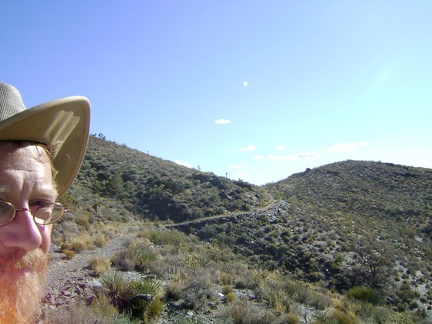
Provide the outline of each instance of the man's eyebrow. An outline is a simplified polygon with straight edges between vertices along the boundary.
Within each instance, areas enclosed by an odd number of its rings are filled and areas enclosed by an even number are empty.
[[[58,197],[58,191],[54,188],[46,190],[42,190],[38,193],[46,196],[48,196]]]

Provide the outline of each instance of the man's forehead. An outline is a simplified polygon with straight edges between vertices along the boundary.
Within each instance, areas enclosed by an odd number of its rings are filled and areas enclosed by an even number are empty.
[[[34,188],[38,188],[40,192],[50,196],[57,197],[57,192],[55,188],[55,183],[52,178],[52,168],[49,156],[48,155],[43,148],[37,145],[22,145],[11,142],[0,142],[0,178],[11,179],[10,177],[15,177],[25,179],[25,181],[33,184]],[[0,193],[7,193],[12,192],[11,185],[8,180],[4,183],[0,183]],[[49,181],[47,181],[49,176]]]
[[[0,142],[0,172],[3,170],[12,168],[17,170],[21,169],[25,170],[29,165],[39,165],[39,169],[49,167],[50,171],[52,171],[52,166],[51,159],[45,149],[37,145],[25,145],[18,143],[10,142]]]

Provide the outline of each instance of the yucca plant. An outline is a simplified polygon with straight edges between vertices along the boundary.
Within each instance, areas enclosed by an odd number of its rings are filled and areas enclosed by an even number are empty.
[[[138,270],[145,270],[148,263],[155,260],[156,259],[156,255],[154,252],[150,251],[144,247],[136,246],[133,245],[128,248],[128,251],[131,258],[137,269]]]
[[[161,289],[160,285],[154,281],[150,279],[144,279],[132,282],[131,282],[128,293],[130,297],[125,305],[124,310],[131,315],[131,317],[143,319],[147,321],[156,317],[157,317],[162,310],[163,304],[159,297]]]
[[[116,308],[121,309],[124,305],[126,301],[125,291],[127,291],[130,284],[130,282],[125,279],[118,271],[110,271],[101,278],[101,282],[106,291],[107,296],[110,298],[113,304]]]
[[[140,279],[132,281],[125,278],[117,271],[112,271],[103,276],[101,280],[102,284],[105,288],[108,296],[111,300],[113,304],[119,311],[127,314],[134,318],[139,318],[144,320],[148,320],[157,317],[162,310],[163,303],[160,299],[161,290],[161,286],[153,280],[148,278]]]

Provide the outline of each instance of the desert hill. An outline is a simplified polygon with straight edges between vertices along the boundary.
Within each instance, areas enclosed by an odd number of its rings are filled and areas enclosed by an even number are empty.
[[[235,318],[234,313],[219,315],[229,309],[237,313],[248,307],[240,289],[247,289],[255,298],[253,304],[264,318],[263,323],[287,322],[287,317],[303,322],[327,323],[339,316],[353,319],[336,323],[354,323],[354,319],[369,323],[383,323],[398,318],[427,323],[432,307],[431,279],[432,271],[432,227],[431,223],[432,185],[432,170],[371,161],[345,161],[307,170],[267,186],[257,186],[241,181],[233,181],[210,173],[184,167],[107,140],[100,136],[91,136],[86,157],[78,177],[62,201],[71,211],[54,231],[54,241],[68,257],[108,244],[119,228],[125,228],[129,234],[136,233],[137,238],[107,261],[109,273],[114,269],[143,272],[164,286],[157,298],[166,307],[156,312],[169,322],[168,310],[188,309],[203,319]],[[207,274],[226,290],[218,293],[226,296],[219,301],[209,290],[211,286]],[[331,301],[333,294],[340,294],[350,306],[341,310]],[[186,292],[191,288],[197,300],[186,302],[190,298],[172,290],[176,283]],[[294,283],[309,297],[289,294]],[[137,253],[142,257],[150,252],[155,255],[141,262],[136,261]],[[124,305],[114,300],[114,304],[122,314]],[[309,298],[313,296],[322,300],[326,303],[315,303]],[[208,279],[204,282],[192,282],[202,276]],[[133,312],[128,314],[136,319],[141,317]],[[277,293],[283,300],[275,301]],[[315,307],[313,311],[306,311],[307,307]],[[156,259],[159,269],[155,269]]]

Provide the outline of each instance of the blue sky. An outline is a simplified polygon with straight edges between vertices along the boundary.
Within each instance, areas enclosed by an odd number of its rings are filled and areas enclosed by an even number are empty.
[[[108,139],[168,160],[232,178],[262,184],[283,179],[296,172],[347,159],[379,161],[432,168],[432,19],[432,1],[313,1],[245,1],[105,1],[4,1],[0,3],[1,81],[14,85],[21,91],[25,104],[29,107],[64,96],[86,95],[92,103],[91,132],[104,135]]]

